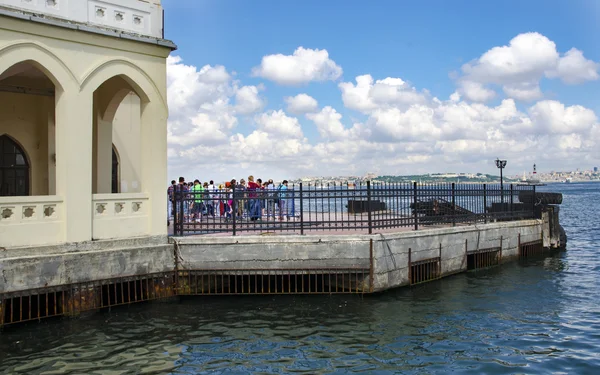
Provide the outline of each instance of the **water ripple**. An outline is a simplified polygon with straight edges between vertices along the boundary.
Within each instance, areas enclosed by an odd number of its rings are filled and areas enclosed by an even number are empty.
[[[217,297],[184,300],[180,303],[139,305],[77,319],[49,321],[6,330],[0,337],[0,372],[4,374],[93,374],[112,375],[141,374],[268,374],[299,373],[444,374],[448,373],[481,374],[596,373],[600,365],[600,309],[597,302],[600,296],[599,261],[595,250],[600,236],[600,219],[592,202],[600,202],[600,190],[592,184],[548,187],[565,189],[561,218],[569,236],[569,251],[549,257],[511,264],[482,272],[463,274],[417,287],[401,289],[363,298],[335,296]]]

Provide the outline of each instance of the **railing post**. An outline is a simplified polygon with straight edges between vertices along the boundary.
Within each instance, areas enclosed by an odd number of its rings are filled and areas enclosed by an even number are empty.
[[[487,223],[487,186],[484,182],[483,187],[483,207],[484,219],[484,223]]]
[[[304,235],[304,230],[303,203],[303,184],[301,181],[299,184],[299,190],[300,210],[300,231],[301,235]]]
[[[513,219],[513,214],[514,192],[514,186],[511,182],[510,189],[510,207],[509,209],[511,220]]]
[[[452,183],[451,187],[452,213],[452,225],[455,226],[456,226],[456,196],[455,198],[456,194],[455,195],[456,188],[455,183]]]
[[[235,236],[236,234],[236,227],[237,207],[237,202],[236,204],[237,198],[235,188],[235,184],[233,184],[232,187],[232,235]]]
[[[373,240],[371,237],[370,242],[370,247],[369,245],[370,252],[369,256],[370,260],[369,277],[369,292],[373,294],[374,288],[374,269],[373,248]],[[1,320],[0,323],[1,325]]]
[[[536,187],[537,186],[533,185],[532,206],[531,208],[532,210],[532,218],[536,218],[535,212],[536,198]]]
[[[180,210],[179,227],[179,236],[183,236],[184,225],[185,219],[185,215],[184,204],[185,206],[184,197],[184,192],[183,185],[179,185],[180,190],[179,199]]]
[[[417,182],[413,182],[413,206],[414,226],[415,230],[418,230],[418,224],[417,205]]]
[[[173,188],[173,194],[171,197],[172,202],[171,203],[172,208],[172,212],[170,212],[169,211],[169,216],[172,213],[173,215],[173,235],[176,236],[179,230],[179,219],[176,217],[179,216],[179,207],[176,206],[179,201],[177,197],[178,194],[177,189],[179,189],[179,185],[175,185]]]
[[[372,235],[372,215],[371,208],[372,210],[371,203],[371,182],[369,179],[367,182],[367,200],[368,220],[368,233]]]

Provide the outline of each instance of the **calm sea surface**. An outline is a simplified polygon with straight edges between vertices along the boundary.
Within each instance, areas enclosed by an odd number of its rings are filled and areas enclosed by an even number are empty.
[[[138,305],[77,319],[42,322],[8,329],[0,335],[0,374],[189,374],[300,373],[447,374],[600,374],[600,262],[597,249],[600,242],[600,183],[550,185],[545,190],[564,192],[561,219],[569,237],[568,251],[523,263],[511,263],[491,270],[462,274],[414,288],[405,288],[363,298],[352,296],[305,296],[196,298],[176,303],[158,303]]]

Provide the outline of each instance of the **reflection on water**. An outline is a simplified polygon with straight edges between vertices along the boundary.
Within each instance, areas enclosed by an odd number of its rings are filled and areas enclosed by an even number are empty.
[[[0,370],[7,374],[190,374],[215,373],[373,373],[384,374],[507,373],[538,374],[542,373],[593,374],[600,365],[600,309],[597,302],[600,296],[598,272],[600,268],[595,246],[600,238],[599,218],[594,214],[600,193],[596,184],[550,186],[554,191],[561,187],[565,193],[561,218],[569,236],[569,251],[521,263],[512,263],[490,270],[459,275],[417,287],[400,289],[362,298],[354,296],[305,296],[194,298],[175,303],[157,303],[127,307],[110,313],[89,315],[79,319],[50,321],[7,329],[0,337]]]

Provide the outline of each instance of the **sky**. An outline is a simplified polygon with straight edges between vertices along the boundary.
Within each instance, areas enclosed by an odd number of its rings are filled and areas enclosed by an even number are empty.
[[[399,175],[446,172],[497,173],[495,158],[507,159],[506,175],[521,175],[536,163],[541,172],[584,169],[600,166],[599,80],[600,1],[463,1],[426,0],[417,2],[399,1],[312,0],[296,1],[264,0],[245,1],[163,0],[165,15],[165,37],[179,45],[167,60],[169,177],[227,180],[251,175],[279,180],[312,176]]]

